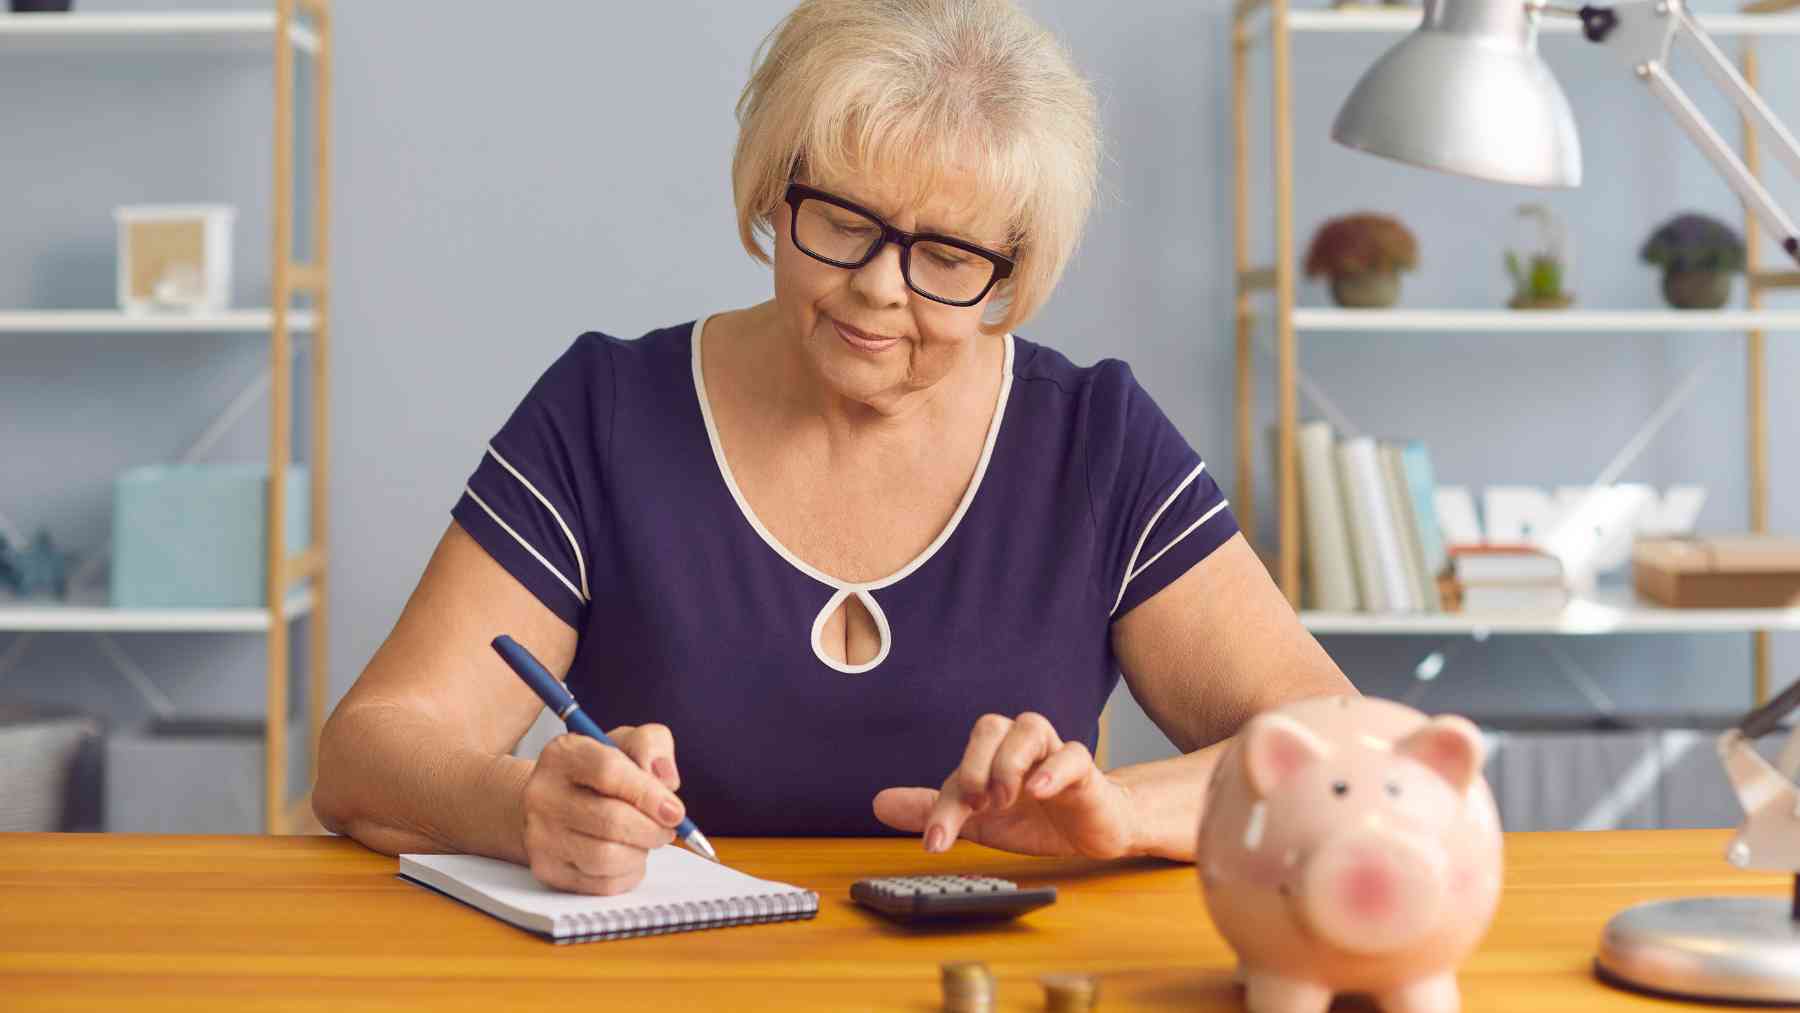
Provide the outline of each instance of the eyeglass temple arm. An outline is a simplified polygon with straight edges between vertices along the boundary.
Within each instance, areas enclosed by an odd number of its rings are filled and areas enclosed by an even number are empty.
[[[1748,208],[1764,222],[1790,256],[1800,263],[1800,231],[1761,183],[1700,112],[1666,68],[1672,44],[1677,35],[1694,51],[1707,75],[1728,96],[1747,120],[1774,136],[1773,148],[1795,176],[1800,179],[1800,144],[1687,11],[1684,0],[1637,0],[1608,7],[1583,6],[1578,12],[1590,40],[1613,48],[1655,95]]]

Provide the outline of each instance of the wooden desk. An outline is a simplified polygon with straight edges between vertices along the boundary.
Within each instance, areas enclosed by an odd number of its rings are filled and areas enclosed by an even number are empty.
[[[1229,977],[1234,960],[1205,914],[1192,867],[1153,862],[1114,864],[1021,858],[962,843],[945,856],[926,856],[915,842],[896,840],[722,840],[720,853],[752,874],[814,888],[823,900],[815,921],[557,947],[395,877],[397,862],[342,838],[0,834],[0,1009],[115,1007],[180,1010],[396,1008],[504,1010],[577,1006],[606,1009],[936,1009],[939,999],[938,964],[951,959],[985,959],[1000,979],[1001,1010],[1042,1009],[1038,973],[1078,969],[1102,974],[1102,1009],[1241,1010]],[[1540,1013],[1680,1007],[1608,989],[1591,978],[1590,962],[1602,925],[1612,913],[1638,900],[1699,894],[1786,894],[1786,878],[1737,872],[1720,857],[1729,836],[1721,830],[1508,835],[1507,887],[1494,928],[1461,973],[1466,1009]],[[847,886],[860,875],[971,870],[1060,887],[1060,903],[999,929],[900,930],[851,905]]]

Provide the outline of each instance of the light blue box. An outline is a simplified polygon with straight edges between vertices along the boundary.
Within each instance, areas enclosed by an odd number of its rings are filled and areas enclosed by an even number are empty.
[[[258,607],[266,605],[267,560],[265,534],[269,470],[265,464],[158,465],[124,471],[116,480],[111,581],[112,602],[116,607]],[[286,544],[289,555],[305,550],[310,538],[310,500],[307,468],[290,465],[286,491]]]

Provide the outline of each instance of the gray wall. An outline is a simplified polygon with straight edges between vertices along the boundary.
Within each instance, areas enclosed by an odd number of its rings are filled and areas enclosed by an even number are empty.
[[[341,694],[391,627],[486,440],[542,368],[584,328],[628,335],[765,298],[771,278],[736,246],[728,184],[734,103],[756,42],[788,6],[785,2],[486,5],[342,0],[338,6],[334,246],[332,685]],[[1083,361],[1123,356],[1227,483],[1233,480],[1229,31],[1225,2],[1112,4],[1034,3],[1098,85],[1107,140],[1106,185],[1086,242],[1052,302],[1022,333]],[[1747,515],[1741,340],[1698,336],[1304,336],[1301,364],[1366,432],[1428,440],[1443,482],[1556,484],[1589,481],[1699,355],[1729,346],[1696,400],[1624,480],[1707,485],[1704,528],[1741,528]],[[0,306],[109,306],[112,299],[112,205],[133,201],[224,200],[240,205],[238,300],[255,304],[267,296],[269,70],[259,62],[114,57],[95,65],[0,57],[0,222]],[[1623,72],[1568,37],[1546,43],[1547,56],[1576,104],[1589,159],[1582,191],[1546,195],[1428,174],[1340,151],[1324,138],[1337,100],[1390,38],[1299,37],[1295,65],[1298,241],[1326,216],[1363,207],[1400,213],[1420,235],[1425,264],[1406,280],[1406,305],[1488,307],[1505,301],[1500,254],[1514,204],[1544,198],[1569,217],[1577,248],[1573,285],[1588,308],[1656,305],[1656,276],[1634,261],[1635,245],[1654,222],[1684,207],[1736,215],[1729,193]],[[0,347],[0,514],[79,546],[105,537],[113,473],[179,450],[261,363],[254,338],[4,338]],[[1577,713],[1587,706],[1534,639],[1328,638],[1325,646],[1365,691],[1408,695],[1412,667],[1428,651],[1452,645],[1444,675],[1414,699],[1426,708]],[[1626,708],[1738,707],[1748,701],[1748,636],[1566,639],[1559,646]],[[261,706],[262,648],[256,638],[131,636],[119,639],[185,709],[253,713]],[[0,693],[72,703],[126,723],[145,708],[82,637],[40,639]],[[1797,359],[1791,341],[1771,342],[1774,527],[1800,530],[1800,498],[1789,440],[1800,424],[1789,390]],[[1119,759],[1164,755],[1169,746],[1133,706],[1115,723]],[[1794,62],[1770,58],[1766,93],[1797,123]],[[264,437],[259,415],[218,456],[257,457]],[[1794,639],[1777,638],[1776,682],[1795,675]],[[1272,360],[1263,359],[1259,414],[1270,417]],[[1259,261],[1272,255],[1271,228],[1258,219]],[[81,2],[82,8],[158,8],[160,4]],[[1266,60],[1258,64],[1259,110],[1266,108]],[[1268,166],[1267,133],[1258,134],[1258,167]],[[1800,188],[1783,184],[1780,196],[1800,208]],[[1302,302],[1323,303],[1323,290],[1305,284]],[[1256,502],[1272,503],[1265,466]],[[1723,102],[1702,103],[1724,125]]]

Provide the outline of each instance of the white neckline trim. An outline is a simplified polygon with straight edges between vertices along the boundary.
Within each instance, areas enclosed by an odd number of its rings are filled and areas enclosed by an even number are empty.
[[[866,673],[880,665],[889,655],[893,640],[891,630],[885,613],[874,597],[861,590],[838,589],[818,613],[812,626],[810,642],[813,652],[821,662],[840,673],[854,675]],[[877,654],[866,663],[850,664],[834,658],[824,649],[822,638],[823,629],[832,614],[853,594],[870,613],[876,624],[881,646]]]
[[[1014,340],[1011,332],[1005,335],[1003,374],[992,418],[976,469],[953,515],[934,540],[918,556],[890,575],[868,582],[847,582],[823,573],[794,555],[769,532],[752,510],[740,489],[725,457],[707,393],[702,366],[702,337],[710,315],[696,320],[691,333],[691,366],[696,395],[716,466],[741,514],[767,545],[796,569],[815,580],[839,591],[862,592],[878,590],[900,581],[926,563],[953,534],[977,494],[989,465],[1003,420],[1013,382]],[[842,671],[870,669],[887,655],[886,636],[881,656],[864,666],[832,666]],[[886,620],[875,608],[871,610],[880,625]],[[816,634],[823,624],[815,624],[815,646]],[[873,599],[863,599],[866,606]]]

